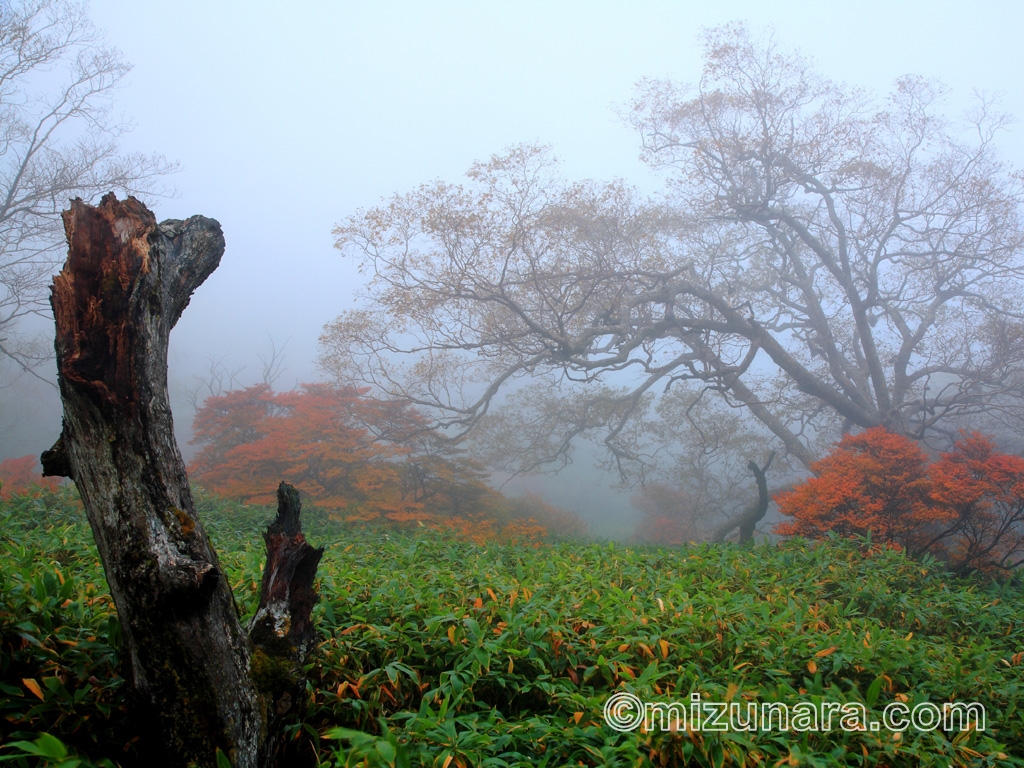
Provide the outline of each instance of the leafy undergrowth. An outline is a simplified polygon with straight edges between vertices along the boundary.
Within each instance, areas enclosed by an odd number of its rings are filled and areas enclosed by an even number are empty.
[[[934,563],[916,563],[899,552],[839,541],[814,546],[798,541],[754,548],[702,547],[664,550],[566,542],[541,547],[478,545],[428,532],[408,536],[333,523],[311,512],[306,524],[310,541],[329,545],[320,569],[317,617],[324,640],[310,668],[309,701],[290,738],[313,744],[323,765],[550,766],[1024,766],[1024,601],[1020,581],[954,580]],[[118,651],[118,626],[86,521],[68,490],[14,498],[0,503],[0,745],[0,755],[22,765],[132,765],[136,757]],[[619,692],[650,702],[739,702],[766,702],[863,704],[869,725],[891,704],[979,702],[986,710],[985,731],[847,730],[834,721],[831,730],[770,729],[757,731],[663,730],[656,724],[621,733],[606,725],[602,712],[609,695]],[[260,531],[270,512],[202,498],[199,509],[222,555],[242,611],[253,610],[262,560]]]

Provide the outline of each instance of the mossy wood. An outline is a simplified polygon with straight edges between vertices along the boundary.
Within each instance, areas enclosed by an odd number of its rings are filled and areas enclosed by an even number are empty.
[[[261,604],[250,636],[242,627],[232,592],[195,509],[181,455],[175,442],[167,389],[167,351],[169,334],[197,287],[217,268],[225,245],[219,223],[201,216],[157,223],[153,214],[133,197],[120,202],[110,193],[95,208],[77,199],[63,215],[70,253],[62,271],[54,279],[51,299],[56,325],[55,345],[64,415],[61,437],[43,456],[44,474],[70,476],[79,488],[121,622],[128,665],[155,762],[174,766],[214,764],[219,749],[238,767],[274,764],[277,725],[302,692],[302,665],[315,640],[309,614],[316,597],[312,584],[321,552],[307,545],[299,527],[297,492],[282,487],[282,510],[265,535],[268,551]],[[277,671],[270,686],[258,672],[269,668]]]

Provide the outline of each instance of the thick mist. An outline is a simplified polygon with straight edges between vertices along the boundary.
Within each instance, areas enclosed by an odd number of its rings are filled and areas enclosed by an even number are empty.
[[[1015,36],[1021,9],[1014,3],[953,4],[936,13],[933,3],[830,5],[736,3],[720,6],[667,3],[583,6],[522,3],[511,5],[310,4],[284,11],[273,5],[177,3],[172,14],[164,7],[99,0],[91,5],[91,18],[135,66],[115,104],[135,125],[123,140],[127,149],[160,152],[181,166],[170,179],[176,195],[149,201],[159,220],[200,214],[220,220],[228,244],[221,266],[199,290],[172,335],[169,377],[179,443],[187,459],[195,393],[217,365],[241,386],[258,382],[269,339],[283,346],[284,369],[274,384],[280,390],[324,378],[315,361],[322,327],[353,306],[354,291],[366,278],[333,247],[332,226],[362,208],[436,178],[458,184],[469,165],[523,140],[549,143],[570,178],[623,179],[647,192],[662,182],[638,161],[639,138],[617,114],[632,96],[635,82],[649,75],[696,83],[701,75],[699,31],[741,17],[754,29],[772,27],[779,45],[808,54],[826,76],[884,94],[896,77],[912,72],[948,85],[947,113],[964,110],[976,88],[1000,94],[1000,108],[1024,116],[1024,100],[1017,82],[1024,56]],[[593,468],[597,450],[584,445],[562,474],[512,480],[508,490],[537,492],[588,519],[597,535],[630,536],[636,515],[614,472]],[[52,384],[7,370],[0,385],[0,458],[38,453],[60,432],[59,402]],[[1019,127],[1012,125],[996,139],[1006,160],[1024,166]]]

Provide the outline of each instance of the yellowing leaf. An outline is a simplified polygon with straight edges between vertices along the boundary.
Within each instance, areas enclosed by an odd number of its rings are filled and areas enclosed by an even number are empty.
[[[29,691],[42,701],[45,700],[39,684],[33,678],[26,678],[21,681]]]
[[[821,658],[826,657],[838,650],[838,646],[833,646],[829,648],[815,653],[815,658]]]
[[[659,639],[659,645],[661,649],[662,657],[665,659],[667,659],[669,652],[670,647],[668,643],[665,639]]]
[[[817,664],[812,660],[807,663],[807,668],[810,673],[814,675],[817,671]]]

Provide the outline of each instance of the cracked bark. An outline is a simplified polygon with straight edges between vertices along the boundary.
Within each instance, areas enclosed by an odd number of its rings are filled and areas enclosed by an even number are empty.
[[[110,193],[95,208],[76,199],[63,215],[70,253],[62,271],[54,278],[51,299],[56,324],[55,345],[64,415],[61,437],[42,457],[45,474],[71,477],[79,489],[122,626],[124,645],[142,723],[151,726],[143,736],[151,761],[167,766],[213,765],[218,748],[237,766],[273,765],[277,722],[281,694],[300,695],[296,679],[316,637],[308,616],[316,597],[312,584],[321,551],[308,546],[298,527],[297,493],[285,541],[272,551],[273,525],[266,535],[269,556],[263,583],[278,584],[260,602],[276,601],[277,624],[264,627],[262,644],[253,641],[242,627],[234,599],[215,552],[196,513],[183,462],[174,437],[167,388],[167,350],[169,334],[195,290],[217,267],[225,246],[219,223],[201,216],[158,223],[145,205],[130,197],[120,202]],[[270,666],[279,671],[273,687],[258,673]],[[303,567],[288,566],[296,557]]]

